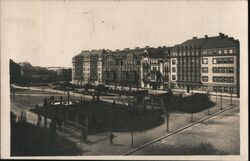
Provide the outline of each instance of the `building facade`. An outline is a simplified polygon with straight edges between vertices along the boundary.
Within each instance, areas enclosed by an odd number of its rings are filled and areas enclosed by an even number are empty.
[[[84,85],[88,83],[94,84],[98,84],[102,83],[103,78],[102,77],[103,73],[102,69],[103,59],[103,55],[105,55],[106,51],[104,50],[94,50],[90,51],[86,50],[84,51],[72,58],[72,62],[73,66],[72,71],[72,82],[75,84]]]
[[[169,88],[169,83],[168,85],[170,72],[169,69],[169,60],[170,52],[171,48],[164,47],[152,48],[146,47],[144,54],[141,61],[141,87],[144,88],[152,89],[157,90],[155,89],[160,89],[164,90]]]
[[[118,86],[137,87],[141,87],[140,75],[141,69],[141,58],[144,52],[144,49],[140,48],[131,49],[127,48],[123,50],[109,51],[108,50],[108,55],[104,56],[103,63],[103,81],[105,84]]]
[[[154,48],[150,47],[130,49],[118,50],[113,51],[109,50],[100,50],[84,51],[73,58],[73,63],[72,78],[74,83],[79,83],[83,84],[90,83],[101,83],[109,85],[133,87],[153,89],[167,90],[171,88],[180,88],[189,92],[193,90],[212,91],[216,92],[235,93],[239,95],[239,74],[240,70],[239,63],[239,59],[240,55],[239,51],[240,41],[221,33],[217,36],[209,37],[206,35],[202,38],[193,37],[193,38],[172,47],[162,47]]]
[[[202,38],[193,37],[193,39],[188,40],[181,44],[174,47],[171,51],[171,67],[171,80],[177,88],[181,88],[185,89],[189,92],[191,90],[198,90],[218,92],[229,93],[236,93],[239,97],[239,74],[240,70],[239,61],[239,41],[220,32],[218,36],[210,37],[206,35]]]

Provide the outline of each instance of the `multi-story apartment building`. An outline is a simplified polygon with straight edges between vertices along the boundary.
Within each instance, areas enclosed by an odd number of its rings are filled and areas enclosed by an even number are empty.
[[[177,86],[180,88],[185,88],[185,86],[189,92],[189,88],[195,89],[200,87],[201,83],[200,78],[201,80],[200,71],[200,67],[201,63],[200,62],[200,58],[201,46],[203,45],[204,41],[203,39],[197,39],[195,36],[194,38],[174,47],[171,51],[171,56],[170,60],[171,60],[170,68],[171,75],[171,79],[175,84]]]
[[[141,61],[141,87],[145,88],[158,89],[167,89],[169,85],[165,83],[169,82],[169,58],[170,50],[171,48],[164,47],[152,48],[146,47],[143,57]]]
[[[239,41],[220,33],[219,36],[209,37],[206,34],[204,38],[193,37],[193,39],[188,40],[181,44],[174,47],[171,51],[171,81],[175,83],[176,87],[181,88],[185,88],[189,92],[190,89],[199,90],[206,90],[220,92],[230,92],[239,94]]]
[[[173,87],[185,89],[188,93],[191,90],[197,90],[221,92],[229,92],[236,93],[239,97],[239,41],[221,33],[217,36],[209,37],[206,35],[202,38],[193,37],[193,38],[173,47],[166,47],[150,48],[150,47],[119,50],[112,51],[108,50],[100,50],[84,51],[73,58],[73,82],[85,84],[88,83],[101,83],[113,85],[132,87],[138,87],[150,89],[157,89],[166,90]]]
[[[104,56],[103,63],[103,80],[105,84],[117,85],[121,86],[136,87],[140,87],[140,81],[141,63],[140,61],[142,56],[144,52],[144,49],[140,48],[131,49],[127,48],[123,50],[109,51],[107,55]]]
[[[92,83],[102,83],[102,66],[103,56],[106,51],[104,50],[94,50],[90,51],[87,50],[83,51],[74,57],[73,58],[73,62],[72,77],[73,83],[80,84],[85,85],[83,84]]]
[[[201,53],[201,74],[202,90],[208,90],[210,91],[230,93],[230,92],[239,94],[239,75],[240,71],[239,64],[239,41],[220,33],[219,36],[208,38],[205,44],[203,45]]]

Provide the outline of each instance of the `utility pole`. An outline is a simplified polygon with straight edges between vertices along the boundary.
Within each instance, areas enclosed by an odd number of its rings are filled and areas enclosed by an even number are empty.
[[[217,100],[217,92],[218,88],[217,90],[218,86],[216,89],[216,102]]]
[[[207,91],[207,92],[209,100],[210,102],[210,94],[208,90]],[[210,115],[209,106],[208,108],[208,115]]]
[[[166,116],[167,119],[166,122],[167,120],[166,125],[166,131],[169,132],[169,111],[167,111],[167,115]]]
[[[232,106],[233,105],[232,102],[232,91],[230,91],[230,98],[231,102],[230,105]]]
[[[87,139],[88,131],[88,116],[86,116],[85,119],[85,135]]]
[[[222,89],[221,92],[221,111],[223,109],[222,106]]]
[[[131,130],[131,146],[133,147],[134,146],[133,141],[133,130]]]

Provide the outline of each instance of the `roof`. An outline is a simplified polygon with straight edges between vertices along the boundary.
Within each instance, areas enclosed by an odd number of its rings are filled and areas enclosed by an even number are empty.
[[[82,56],[87,57],[91,55],[102,55],[104,51],[105,53],[105,50],[103,49],[99,50],[85,50],[83,51],[79,54],[74,57]]]
[[[220,32],[218,36],[210,37],[209,38],[206,34],[204,38],[201,38],[193,37],[193,39],[190,39],[186,41],[181,44],[175,46],[173,50],[177,50],[179,48],[177,47],[194,46],[201,47],[203,49],[219,48],[228,47],[237,46],[239,42],[238,40],[234,40],[232,37],[228,37],[228,36]]]
[[[225,37],[221,38],[218,36],[216,37],[212,37],[208,38],[203,47],[203,49],[215,48],[219,48],[228,47],[236,46],[238,45],[237,41],[232,38]]]
[[[171,49],[171,47],[159,47],[157,48],[149,48],[145,49],[145,52],[148,54],[149,58],[164,58],[165,53],[166,51]]]

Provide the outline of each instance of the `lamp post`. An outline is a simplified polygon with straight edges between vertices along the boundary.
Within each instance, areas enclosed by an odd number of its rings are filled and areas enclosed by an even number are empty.
[[[134,146],[133,139],[133,130],[131,130],[131,146],[133,147]]]
[[[231,107],[233,105],[232,102],[232,91],[230,89],[230,101],[231,99],[230,103]]]
[[[223,109],[222,106],[222,89],[221,92],[221,111]]]
[[[217,95],[218,87],[216,87],[216,102],[217,100]]]

